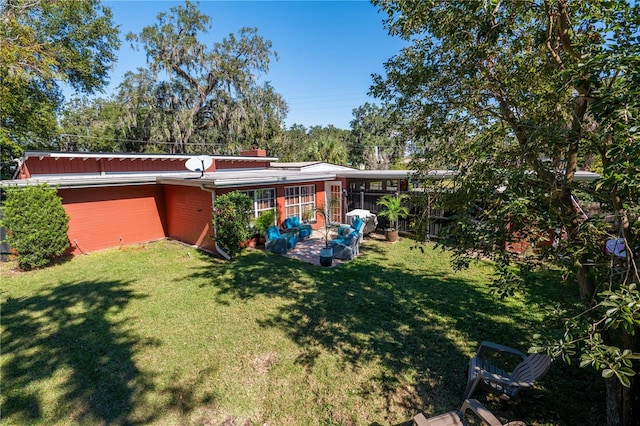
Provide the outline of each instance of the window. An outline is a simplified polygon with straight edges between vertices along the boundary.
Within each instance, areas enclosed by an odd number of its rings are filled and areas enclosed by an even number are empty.
[[[296,216],[303,220],[304,220],[307,213],[315,209],[315,185],[306,185],[304,186],[285,187],[285,214],[287,218],[290,217]]]
[[[369,182],[369,189],[373,191],[381,191],[383,188],[382,181],[371,181],[373,182]]]
[[[270,188],[266,189],[261,189],[245,191],[239,191],[246,195],[253,200],[254,206],[254,217],[258,217],[263,212],[272,209],[276,208],[276,192],[274,188]]]
[[[364,182],[355,182],[351,181],[349,185],[350,185],[350,190],[354,192],[357,191],[364,191],[366,187]]]

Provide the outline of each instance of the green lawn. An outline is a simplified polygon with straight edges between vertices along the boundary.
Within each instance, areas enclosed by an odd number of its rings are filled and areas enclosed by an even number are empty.
[[[256,250],[247,250],[232,264],[169,241],[86,255],[40,271],[17,273],[2,265],[1,415],[3,424],[56,424],[353,425],[403,424],[423,407],[428,413],[440,413],[460,406],[467,363],[482,339],[526,349],[541,324],[545,300],[568,301],[575,297],[575,288],[556,279],[538,280],[528,294],[501,301],[488,290],[489,268],[480,265],[458,274],[451,270],[446,252],[410,250],[411,240],[394,244],[365,240],[360,257],[337,268],[322,268]],[[522,418],[529,424],[604,424],[603,387],[596,373],[557,361],[542,382],[518,407],[497,403],[481,393],[477,396],[504,419]]]

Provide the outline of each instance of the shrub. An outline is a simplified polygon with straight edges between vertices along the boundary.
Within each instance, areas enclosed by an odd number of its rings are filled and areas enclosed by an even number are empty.
[[[256,233],[263,236],[268,228],[274,225],[276,221],[277,215],[276,209],[272,209],[265,211],[259,216],[253,220],[253,227]]]
[[[242,249],[240,243],[250,238],[251,234],[250,222],[253,210],[253,201],[247,196],[239,192],[235,191],[216,197],[215,208],[213,213],[216,232],[215,239],[219,246],[233,259]]]
[[[54,188],[50,188],[44,185],[22,187],[21,189],[11,188],[7,189],[3,210],[3,216],[2,224],[7,230],[7,242],[17,254],[17,260],[21,268],[27,270],[46,266],[54,259],[62,255],[70,246],[67,234],[69,226],[69,219],[62,205],[61,199]]]

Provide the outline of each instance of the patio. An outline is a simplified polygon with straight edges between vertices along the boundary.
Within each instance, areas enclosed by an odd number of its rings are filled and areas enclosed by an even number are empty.
[[[324,236],[320,231],[314,230],[309,238],[303,240],[299,240],[294,248],[286,253],[284,256],[295,259],[318,266],[320,266],[320,251],[324,246]],[[338,266],[347,261],[334,258],[331,267]],[[329,238],[331,239],[331,234]]]

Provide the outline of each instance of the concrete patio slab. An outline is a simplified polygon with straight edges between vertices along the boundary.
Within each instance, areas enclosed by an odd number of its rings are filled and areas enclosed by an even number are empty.
[[[325,245],[323,234],[321,232],[314,230],[309,238],[303,240],[299,240],[295,248],[291,250],[286,254],[284,256],[302,261],[308,263],[320,266],[320,251]],[[337,259],[333,259],[332,267],[338,266],[345,262],[344,260]]]

